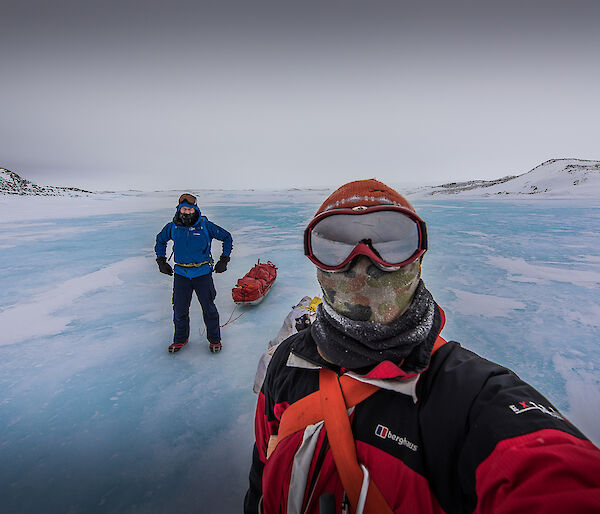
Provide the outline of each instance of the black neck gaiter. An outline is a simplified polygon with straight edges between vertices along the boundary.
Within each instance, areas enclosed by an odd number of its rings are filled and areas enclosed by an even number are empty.
[[[316,319],[311,328],[311,335],[323,356],[332,363],[344,368],[354,370],[369,368],[387,360],[397,365],[406,373],[419,373],[428,367],[433,346],[441,329],[442,320],[439,308],[421,279],[409,308],[400,317],[388,325],[369,321],[355,321],[341,315],[324,303],[319,306]]]

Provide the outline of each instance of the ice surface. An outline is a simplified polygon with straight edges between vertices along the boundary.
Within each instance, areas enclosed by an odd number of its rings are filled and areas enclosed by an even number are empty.
[[[199,194],[201,209],[210,219],[234,233],[234,249],[227,273],[215,276],[221,320],[226,321],[234,308],[230,288],[259,259],[272,261],[279,267],[277,280],[267,298],[257,308],[237,308],[240,319],[222,329],[224,350],[218,355],[209,354],[197,301],[193,305],[191,343],[175,356],[166,352],[172,336],[171,278],[158,273],[152,250],[156,233],[171,219],[178,193],[116,193],[80,198],[58,197],[0,197],[0,427],[0,494],[3,512],[223,513],[240,512],[251,458],[255,401],[252,386],[258,360],[290,310],[303,296],[319,295],[314,268],[302,253],[302,228],[326,196],[326,192],[248,192],[214,191]],[[600,347],[600,209],[596,202],[541,200],[530,202],[446,200],[413,202],[428,225],[431,245],[423,263],[423,279],[448,316],[444,336],[510,368],[539,389],[598,445],[600,441]],[[220,255],[220,242],[214,242],[213,255]]]

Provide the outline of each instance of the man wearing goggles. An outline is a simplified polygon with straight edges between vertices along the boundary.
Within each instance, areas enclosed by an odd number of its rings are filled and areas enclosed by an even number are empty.
[[[216,353],[222,350],[218,311],[214,302],[216,291],[212,277],[212,271],[219,273],[226,271],[232,248],[232,238],[230,233],[202,216],[196,202],[195,196],[185,193],[180,196],[173,221],[167,224],[156,237],[155,251],[160,272],[169,275],[174,275],[173,296],[174,324],[174,334],[173,343],[167,348],[170,353],[178,352],[188,341],[190,328],[189,310],[193,292],[195,292],[202,308],[210,351]],[[223,251],[218,261],[213,265],[211,250],[212,239],[223,241]],[[169,240],[173,240],[173,250],[175,258],[174,270],[166,260],[166,247]]]
[[[375,179],[346,183],[327,198],[304,231],[304,253],[316,265],[323,298],[313,325],[280,343],[272,358],[259,397],[255,419],[256,439],[245,513],[274,513],[303,512],[316,514],[328,501],[334,512],[381,514],[396,512],[600,512],[600,451],[537,391],[508,370],[440,337],[445,315],[421,280],[421,263],[428,246],[426,225],[403,195]]]
[[[354,320],[387,323],[398,317],[409,305],[419,284],[421,260],[427,249],[427,231],[425,222],[418,216],[413,206],[401,195],[374,180],[370,191],[365,195],[362,191],[349,192],[350,184],[335,192],[321,207],[304,232],[304,248],[306,256],[317,266],[317,277],[322,287],[325,301],[337,311]],[[363,181],[351,184],[360,185]]]

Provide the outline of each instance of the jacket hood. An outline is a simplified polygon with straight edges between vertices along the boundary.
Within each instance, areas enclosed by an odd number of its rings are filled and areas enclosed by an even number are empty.
[[[189,207],[193,208],[198,212],[200,216],[201,214],[199,207],[197,205],[188,203],[189,202],[183,202],[179,204],[178,205],[176,209],[176,214],[179,213],[180,209],[183,207]]]

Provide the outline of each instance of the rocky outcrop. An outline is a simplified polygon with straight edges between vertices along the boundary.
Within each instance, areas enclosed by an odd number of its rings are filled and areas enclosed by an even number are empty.
[[[16,195],[47,196],[66,196],[64,195],[76,196],[92,194],[92,192],[73,187],[41,186],[23,178],[16,173],[0,167],[0,194]]]

